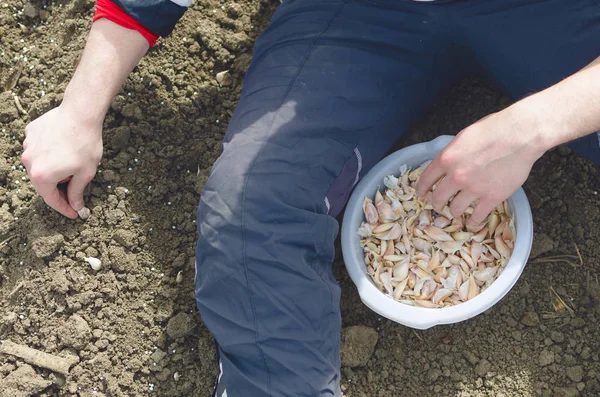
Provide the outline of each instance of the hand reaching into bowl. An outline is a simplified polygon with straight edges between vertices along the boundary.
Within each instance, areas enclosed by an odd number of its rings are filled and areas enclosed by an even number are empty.
[[[454,215],[461,214],[472,202],[479,201],[470,219],[471,223],[482,223],[493,208],[512,194],[524,183],[535,161],[548,150],[559,145],[593,133],[600,129],[600,117],[598,95],[600,88],[600,56],[578,72],[539,93],[526,97],[504,110],[490,115],[461,131],[453,140],[432,162],[423,173],[417,188],[417,194],[422,197],[443,177],[441,181],[432,193],[433,207],[438,211],[451,199],[450,209]]]
[[[476,224],[482,223],[491,211],[515,192],[525,181],[534,163],[543,153],[538,146],[536,136],[520,124],[520,118],[510,108],[501,112],[492,114],[461,131],[443,151],[439,153],[423,173],[417,186],[417,194],[423,197],[439,179],[444,178],[432,192],[432,205],[439,213],[451,198],[450,209],[454,216],[460,215],[477,199],[478,203],[471,217],[471,223]]]

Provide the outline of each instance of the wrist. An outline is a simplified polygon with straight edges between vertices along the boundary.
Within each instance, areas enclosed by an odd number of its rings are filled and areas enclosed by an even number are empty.
[[[565,142],[561,140],[562,133],[565,129],[564,123],[556,116],[551,107],[547,106],[547,102],[542,92],[523,99],[515,103],[509,108],[520,125],[517,130],[523,134],[520,138],[525,139],[530,151],[539,158],[546,152]]]
[[[89,94],[89,90],[82,89],[78,89],[72,86],[73,80],[65,91],[60,107],[64,110],[79,123],[90,127],[101,126],[108,110],[108,106],[101,103]]]

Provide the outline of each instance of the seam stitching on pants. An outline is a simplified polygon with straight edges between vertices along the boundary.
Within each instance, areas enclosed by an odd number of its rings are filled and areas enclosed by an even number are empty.
[[[259,350],[264,365],[267,372],[267,383],[269,396],[272,396],[271,385],[271,373],[266,361],[264,352],[258,340],[257,321],[256,310],[248,276],[246,248],[246,230],[245,226],[246,192],[248,181],[257,160],[266,145],[266,140],[259,150],[256,156],[249,167],[244,183],[242,200],[241,223],[243,247],[243,254],[242,258],[244,270],[244,274],[247,287],[250,293],[249,296],[250,305],[252,309],[254,324],[255,342]],[[317,34],[311,43],[304,57],[301,62],[297,72],[290,83],[288,88],[283,96],[270,128],[267,134],[267,139],[270,134],[274,125],[274,121],[277,117],[282,106],[293,87],[298,77],[302,71],[313,49],[316,42],[322,34],[326,32],[339,14],[344,6],[349,0],[346,0],[341,3],[323,30]]]

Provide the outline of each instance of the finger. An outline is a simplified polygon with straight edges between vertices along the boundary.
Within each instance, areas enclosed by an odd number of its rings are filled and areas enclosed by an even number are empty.
[[[37,184],[36,189],[39,195],[44,199],[45,203],[63,215],[68,217],[72,219],[76,219],[78,215],[76,211],[70,206],[65,195],[60,192],[56,184],[52,183],[44,183],[42,184]]]
[[[21,157],[21,161],[23,164],[26,170],[29,170],[30,168],[30,158],[29,152],[25,151],[24,151]]]
[[[431,190],[432,186],[444,175],[444,171],[435,158],[425,169],[421,175],[417,184],[416,188],[416,192],[418,196],[422,198],[427,192]]]
[[[457,216],[462,215],[471,204],[478,198],[474,195],[465,191],[460,191],[452,200],[450,206],[450,210],[453,216]]]
[[[492,210],[496,207],[496,203],[490,200],[481,200],[475,208],[473,213],[470,218],[470,223],[474,225],[481,224],[485,220]]]
[[[458,187],[450,182],[449,178],[445,178],[435,189],[432,194],[432,206],[437,212],[441,212],[452,196],[458,192]]]
[[[76,211],[78,211],[84,207],[83,194],[85,188],[88,184],[93,178],[93,174],[90,176],[91,173],[80,172],[71,178],[67,187],[67,193],[68,201],[71,207]]]

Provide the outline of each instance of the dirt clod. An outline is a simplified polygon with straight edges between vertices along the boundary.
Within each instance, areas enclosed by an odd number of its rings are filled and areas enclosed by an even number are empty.
[[[33,241],[32,248],[37,258],[46,258],[52,255],[58,251],[63,245],[65,241],[63,234],[55,234],[53,235],[40,237]]]
[[[545,366],[549,365],[553,363],[555,359],[555,355],[553,351],[546,349],[545,349],[540,352],[539,356],[538,363],[541,366]]]
[[[553,240],[549,236],[544,233],[535,233],[533,242],[530,254],[530,258],[534,259],[546,253],[551,252],[554,248],[555,244]]]
[[[577,397],[581,395],[576,387],[569,386],[571,387],[558,387],[554,388],[554,397]]]
[[[482,377],[484,376],[491,370],[492,366],[490,362],[486,359],[481,359],[475,367],[474,371],[477,376]]]
[[[521,323],[527,326],[531,327],[539,325],[540,321],[538,314],[530,311],[525,313],[524,314],[521,319]]]
[[[116,150],[120,150],[126,148],[129,142],[130,136],[131,136],[131,132],[130,128],[126,126],[122,126],[117,128],[112,131],[110,140],[112,148]]]
[[[137,243],[137,236],[133,231],[121,229],[114,233],[113,239],[119,244],[125,247],[131,247],[135,244]]]
[[[169,320],[167,326],[166,331],[170,338],[175,339],[183,337],[190,335],[194,327],[194,320],[188,313],[180,312]]]
[[[575,366],[569,367],[565,370],[567,375],[573,382],[579,382],[583,379],[584,373],[583,367],[579,365]]]
[[[369,327],[359,325],[345,328],[342,331],[341,358],[342,366],[353,367],[358,367],[366,365],[373,353],[376,344],[378,340],[378,332]]]
[[[83,349],[90,340],[92,336],[91,330],[89,325],[85,319],[75,313],[66,322],[58,334],[58,337],[63,346],[70,347],[80,350]]]
[[[24,364],[0,380],[0,396],[5,397],[29,397],[33,395],[37,395],[53,383],[49,380],[45,379],[41,376],[37,374],[32,366]]]

